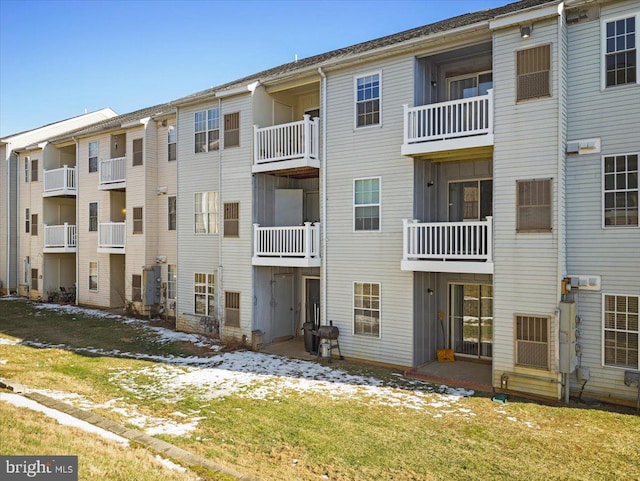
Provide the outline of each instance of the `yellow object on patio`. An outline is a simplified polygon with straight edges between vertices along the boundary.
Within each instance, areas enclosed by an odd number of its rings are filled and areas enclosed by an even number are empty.
[[[454,362],[455,360],[453,349],[440,349],[438,350],[437,351],[437,358],[438,362]]]

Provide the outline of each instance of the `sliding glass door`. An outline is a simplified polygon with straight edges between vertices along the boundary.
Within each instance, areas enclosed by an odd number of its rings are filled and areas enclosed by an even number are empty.
[[[491,285],[469,284],[450,284],[450,312],[452,343],[455,354],[481,358],[492,358],[493,326],[493,291]]]

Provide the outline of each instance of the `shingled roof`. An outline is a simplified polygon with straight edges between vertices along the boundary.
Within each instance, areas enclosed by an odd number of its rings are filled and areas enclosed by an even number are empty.
[[[558,0],[523,0],[498,7],[465,14],[372,40],[294,61],[253,74],[237,80],[188,95],[170,103],[177,105],[231,89],[259,80],[263,81],[294,73],[299,70],[304,70],[314,66],[321,66],[331,61],[356,57],[361,54],[412,40],[490,20],[503,15],[547,4],[558,3]]]

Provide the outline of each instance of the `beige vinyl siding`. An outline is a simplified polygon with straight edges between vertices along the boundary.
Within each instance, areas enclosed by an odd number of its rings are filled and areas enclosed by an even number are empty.
[[[558,44],[556,19],[536,23],[535,34],[528,40],[522,40],[516,26],[495,32],[493,56],[494,60],[493,72],[495,101],[494,194],[494,242],[495,262],[494,289],[494,336],[493,379],[498,388],[502,372],[514,372],[536,375],[544,378],[557,379],[557,327],[555,312],[559,300],[558,287],[558,250],[559,246],[558,191],[558,112],[559,78],[557,68],[557,57],[561,49]],[[516,234],[516,180],[538,179],[553,178],[553,220],[551,233]],[[515,366],[515,327],[514,314],[551,316],[550,371],[526,369]],[[552,56],[551,97],[516,102],[516,50],[550,43]],[[510,375],[508,388],[551,397],[558,397],[559,391],[557,384]]]
[[[624,1],[602,7],[600,18],[568,26],[570,44],[569,63],[570,67],[569,88],[571,99],[569,106],[569,140],[592,138],[600,138],[602,149],[600,154],[572,155],[567,156],[567,265],[569,274],[601,275],[602,292],[579,290],[577,295],[578,315],[582,318],[580,343],[583,347],[582,366],[590,368],[591,378],[585,386],[585,395],[609,396],[634,400],[638,394],[636,388],[623,385],[624,369],[603,366],[602,349],[602,294],[640,295],[640,227],[602,227],[602,155],[640,152],[640,118],[637,113],[640,105],[640,85],[630,85],[601,89],[601,21],[638,14],[638,2]],[[572,389],[576,390],[582,387],[572,378]]]
[[[413,80],[414,58],[410,55],[329,73],[327,81],[327,154],[328,198],[326,223],[328,240],[326,260],[328,283],[326,320],[332,320],[340,330],[340,343],[343,355],[403,366],[413,365],[413,273],[401,271],[399,265],[402,255],[402,218],[412,218],[413,206],[413,160],[400,155],[403,133],[402,105],[413,101]],[[381,228],[379,232],[353,232],[353,180],[361,177],[380,177],[381,195]],[[380,317],[380,339],[353,335],[353,282],[380,283],[381,300]],[[354,130],[354,77],[373,71],[381,73],[381,125]]]

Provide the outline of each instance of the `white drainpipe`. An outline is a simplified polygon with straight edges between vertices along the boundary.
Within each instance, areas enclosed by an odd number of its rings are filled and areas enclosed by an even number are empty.
[[[327,317],[327,245],[327,208],[326,204],[327,200],[327,141],[326,143],[327,133],[326,127],[327,121],[326,84],[326,76],[321,67],[318,67],[318,72],[322,78],[321,83],[321,110],[322,132],[322,152],[323,152],[321,165],[322,199],[321,242],[321,267],[322,289],[323,294],[322,299],[321,319],[324,318],[324,325],[328,324]]]

